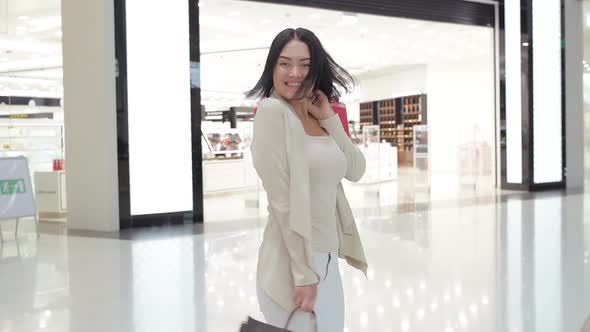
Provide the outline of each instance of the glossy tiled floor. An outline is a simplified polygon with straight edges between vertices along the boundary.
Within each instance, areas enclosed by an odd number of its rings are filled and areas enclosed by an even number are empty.
[[[544,194],[536,198],[529,195],[503,197],[461,207],[434,206],[424,209],[404,209],[369,205],[355,210],[370,266],[367,278],[341,263],[346,298],[346,325],[349,332],[366,331],[483,332],[502,331],[577,332],[590,311],[590,276],[588,251],[590,247],[590,226],[584,208],[590,201],[589,194]],[[15,331],[189,331],[220,332],[237,331],[241,321],[249,314],[259,318],[254,287],[256,252],[261,239],[261,227],[254,226],[225,231],[221,229],[194,235],[192,228],[182,227],[148,231],[150,236],[139,236],[132,240],[43,234],[37,240],[25,224],[23,235],[15,242],[6,226],[0,262],[0,332]]]
[[[494,178],[490,175],[475,175],[471,176],[446,173],[427,174],[426,172],[407,167],[403,167],[397,170],[398,176],[396,180],[383,182],[376,184],[364,184],[343,182],[352,207],[358,209],[369,208],[390,207],[404,211],[413,209],[417,206],[429,208],[433,205],[455,205],[470,201],[491,198],[495,199],[496,192]],[[259,190],[249,190],[241,192],[225,193],[210,193],[205,195],[205,220],[212,222],[223,222],[241,220],[248,220],[266,216],[266,196],[261,185]]]

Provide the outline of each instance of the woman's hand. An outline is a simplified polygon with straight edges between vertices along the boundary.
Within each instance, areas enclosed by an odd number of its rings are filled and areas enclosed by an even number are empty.
[[[294,292],[293,296],[295,305],[300,308],[300,310],[307,312],[312,312],[315,307],[317,295],[317,284],[306,286],[298,286],[294,287]]]
[[[324,120],[329,118],[335,114],[331,106],[328,98],[322,91],[318,90],[315,95],[315,99],[309,103],[308,108],[309,113],[317,119],[320,120]]]

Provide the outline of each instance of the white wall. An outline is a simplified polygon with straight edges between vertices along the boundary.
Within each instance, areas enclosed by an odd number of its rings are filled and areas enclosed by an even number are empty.
[[[115,91],[114,14],[113,1],[92,1],[62,0],[63,55],[64,73],[64,101],[67,173],[68,227],[74,229],[111,231],[119,229],[116,127]]]
[[[360,97],[360,102],[374,101],[421,93],[425,91],[427,86],[426,73],[426,65],[417,65],[383,72],[378,75],[365,75],[359,77]]]
[[[424,93],[426,89],[426,65],[414,65],[405,67],[398,67],[372,74],[367,74],[356,77],[358,82],[357,90],[350,99],[361,101],[359,102],[346,102],[347,113],[348,119],[356,122],[360,122],[360,103],[368,101],[374,101],[393,98],[401,96]],[[349,98],[341,98],[345,101]]]
[[[489,158],[493,173],[495,166],[494,152],[495,140],[494,130],[495,114],[495,91],[493,51],[477,59],[466,61],[434,64],[430,64],[427,69],[427,101],[428,123],[430,130],[429,140],[430,144],[431,168],[433,172],[447,172],[456,173],[459,168],[459,146],[464,143],[477,141],[487,143],[490,148]]]
[[[367,75],[359,77],[360,97],[361,102],[378,100],[421,93],[427,93],[427,112],[430,135],[431,167],[434,172],[447,172],[456,173],[459,167],[459,145],[466,142],[481,141],[488,143],[490,149],[488,158],[492,164],[492,172],[495,168],[494,150],[495,142],[494,126],[495,116],[495,94],[493,40],[493,32],[490,28],[489,41],[490,49],[479,58],[466,61],[444,62],[425,65],[419,65],[393,70],[377,75]]]

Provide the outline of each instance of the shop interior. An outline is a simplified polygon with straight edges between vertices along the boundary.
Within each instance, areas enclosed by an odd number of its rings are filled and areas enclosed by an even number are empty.
[[[249,158],[248,148],[252,134],[253,112],[257,100],[246,100],[243,93],[252,87],[260,76],[270,43],[277,33],[287,27],[305,27],[315,32],[331,55],[357,78],[357,85],[353,92],[340,97],[340,106],[345,108],[351,137],[365,153],[368,163],[366,175],[359,183],[344,183],[354,209],[395,207],[411,211],[424,204],[445,203],[459,199],[487,196],[494,194],[496,167],[494,125],[495,121],[494,28],[434,22],[236,0],[200,0],[200,15],[203,172],[205,221],[257,220],[266,214],[265,194]],[[0,157],[25,156],[29,161],[31,177],[35,189],[40,221],[65,223],[67,215],[63,103],[60,1],[10,0],[5,8],[0,8],[0,115]]]
[[[59,0],[38,1],[30,0],[7,0],[0,5],[0,157],[15,157],[24,156],[28,162],[28,169],[35,196],[35,201],[40,221],[62,224],[66,222],[67,210],[65,164],[63,92],[61,9]],[[14,227],[12,222],[1,223],[2,230],[7,231]],[[35,224],[25,221],[21,226],[24,232]]]
[[[357,85],[353,92],[342,96],[339,101],[346,110],[351,139],[364,151],[368,163],[367,172],[359,183],[344,183],[353,208],[394,208],[412,211],[419,206],[494,195],[496,188],[495,126],[494,31],[492,27],[481,27],[315,9],[304,7],[228,0],[218,1],[201,0],[200,5],[201,74],[203,115],[203,167],[205,202],[205,217],[207,221],[254,219],[266,213],[265,195],[249,159],[248,148],[252,133],[253,112],[257,101],[245,99],[243,93],[252,87],[260,77],[271,41],[278,32],[288,27],[305,27],[316,33],[329,53],[357,79]]]

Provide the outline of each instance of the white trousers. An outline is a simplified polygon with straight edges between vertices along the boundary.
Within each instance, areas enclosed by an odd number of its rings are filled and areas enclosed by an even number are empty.
[[[315,307],[315,319],[317,322],[317,331],[314,330],[314,317],[309,313],[298,311],[293,316],[287,329],[296,332],[342,332],[344,328],[344,297],[341,277],[338,265],[338,258],[337,254],[321,253],[314,253],[313,257],[314,269],[320,278],[320,282],[318,286],[318,294]],[[282,328],[284,327],[290,313],[275,302],[262,290],[258,287],[257,291],[260,308],[267,323]]]

